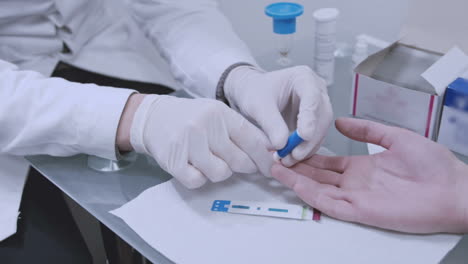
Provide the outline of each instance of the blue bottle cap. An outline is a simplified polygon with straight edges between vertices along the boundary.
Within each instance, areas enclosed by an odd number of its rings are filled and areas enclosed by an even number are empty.
[[[268,5],[265,9],[265,14],[273,18],[273,29],[274,33],[279,34],[293,34],[296,30],[296,17],[297,17],[303,14],[303,6],[299,4],[294,3],[282,2],[275,3]]]

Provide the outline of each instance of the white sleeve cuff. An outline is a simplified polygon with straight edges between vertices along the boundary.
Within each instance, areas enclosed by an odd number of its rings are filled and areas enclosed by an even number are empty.
[[[130,135],[130,142],[134,150],[138,153],[150,154],[145,145],[144,138],[144,133],[148,118],[148,116],[151,112],[151,109],[160,96],[156,95],[147,95],[143,100],[134,115],[134,118],[131,126]]]
[[[83,105],[79,107],[80,112],[77,125],[78,135],[78,144],[81,152],[113,160],[117,159],[116,137],[118,127],[123,110],[131,94],[136,92],[132,90],[92,85],[83,85],[82,90],[86,95],[86,100],[83,100]]]

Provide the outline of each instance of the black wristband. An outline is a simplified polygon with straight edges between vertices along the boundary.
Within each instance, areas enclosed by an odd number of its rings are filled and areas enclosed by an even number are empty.
[[[225,82],[230,72],[234,69],[240,66],[252,66],[252,64],[247,63],[243,62],[239,62],[234,64],[230,66],[224,71],[219,80],[216,88],[216,92],[215,96],[216,100],[222,101],[223,102],[229,106],[229,102],[225,96],[224,87]]]

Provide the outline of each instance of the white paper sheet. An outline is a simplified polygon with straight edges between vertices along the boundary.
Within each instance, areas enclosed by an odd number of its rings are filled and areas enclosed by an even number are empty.
[[[212,202],[216,199],[300,203],[293,193],[274,181],[259,175],[236,175],[227,181],[208,185],[198,190],[188,190],[174,180],[156,186],[147,190],[132,201],[112,212],[121,218],[150,245],[176,263],[266,263],[270,264],[281,263],[424,263],[437,263],[459,240],[461,236],[449,235],[420,236],[389,232],[339,221],[324,216],[320,222],[221,213],[210,211]]]

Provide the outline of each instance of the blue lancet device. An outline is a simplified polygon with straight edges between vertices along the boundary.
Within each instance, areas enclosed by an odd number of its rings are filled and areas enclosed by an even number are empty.
[[[295,147],[304,141],[299,135],[296,129],[289,137],[286,146],[282,149],[278,150],[275,155],[277,159],[280,159],[285,157],[292,152]]]

